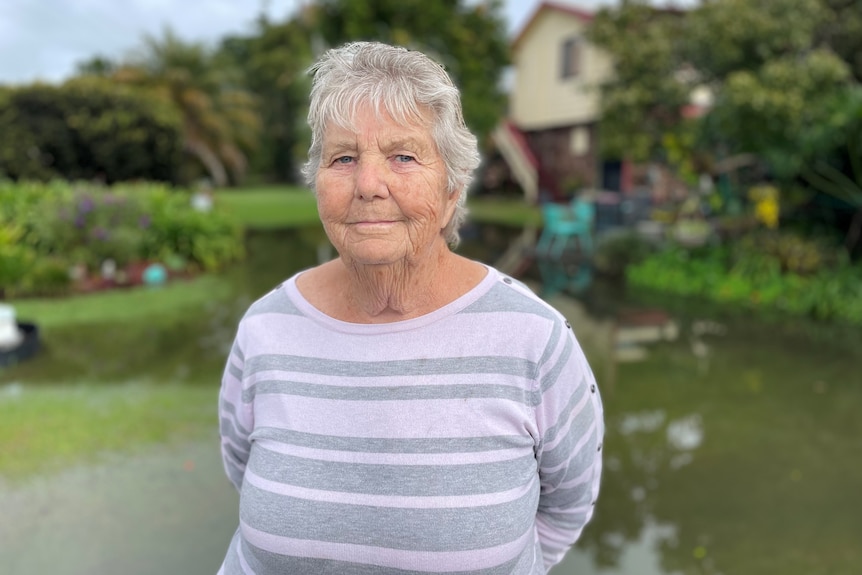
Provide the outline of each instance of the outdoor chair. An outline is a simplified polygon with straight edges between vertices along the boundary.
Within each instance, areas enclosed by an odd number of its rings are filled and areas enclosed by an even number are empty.
[[[595,206],[589,201],[576,198],[567,204],[547,203],[543,204],[542,211],[544,222],[544,228],[535,248],[539,255],[558,262],[568,249],[577,248],[581,256],[590,256],[593,248],[592,231],[595,218]]]

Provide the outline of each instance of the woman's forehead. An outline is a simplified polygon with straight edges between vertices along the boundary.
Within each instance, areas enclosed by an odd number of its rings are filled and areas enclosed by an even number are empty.
[[[432,124],[432,113],[427,107],[417,104],[397,106],[389,104],[385,101],[373,102],[362,100],[352,102],[346,106],[334,108],[332,113],[328,114],[324,119],[323,126],[325,133],[331,126],[358,133],[361,124],[374,123],[381,125],[400,126],[406,130],[415,131],[430,131]]]
[[[375,113],[369,109],[364,109],[351,118],[336,118],[329,122],[323,132],[323,146],[340,146],[363,140],[373,140],[390,145],[398,144],[412,149],[430,147],[436,148],[430,124],[427,120],[420,118],[410,118],[398,119],[387,113]]]

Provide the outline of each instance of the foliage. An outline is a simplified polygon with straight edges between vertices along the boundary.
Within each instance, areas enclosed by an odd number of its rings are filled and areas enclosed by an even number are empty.
[[[20,243],[22,232],[21,227],[11,222],[0,229],[0,291],[5,286],[15,285],[24,279],[35,258],[34,250]]]
[[[776,176],[789,179],[798,174],[805,163],[810,160],[801,144],[812,130],[822,131],[835,96],[845,90],[849,73],[846,64],[829,51],[820,49],[802,54],[793,54],[767,62],[755,70],[740,69],[727,77],[722,93],[712,113],[710,128],[719,129],[722,138],[731,143],[736,151],[754,153],[763,158]],[[809,150],[810,154],[816,157],[821,150]]]
[[[651,254],[656,251],[656,246],[642,237],[639,233],[633,230],[626,230],[620,233],[606,234],[599,239],[596,246],[594,258],[594,264],[597,271],[610,276],[622,276],[627,268],[642,262]]]
[[[816,30],[817,40],[816,44],[828,44],[834,52],[847,62],[857,83],[862,83],[862,38],[862,0],[821,0],[827,9],[827,14]]]
[[[777,273],[807,276],[839,270],[845,262],[846,255],[836,249],[830,242],[816,238],[807,238],[793,232],[776,232],[767,231],[752,233],[743,238],[731,248],[732,257],[731,262],[732,269],[739,271],[746,268],[745,262],[762,261],[772,270]]]
[[[862,84],[835,94],[825,108],[823,121],[807,134],[802,143],[802,148],[808,160],[802,167],[801,176],[811,187],[836,199],[854,211],[845,238],[845,246],[851,254],[862,236]]]
[[[241,227],[220,211],[204,212],[193,209],[188,193],[155,184],[128,184],[105,188],[87,184],[13,182],[3,181],[0,185],[0,204],[4,208],[0,217],[0,287],[9,295],[55,294],[69,288],[71,268],[82,268],[80,273],[95,274],[106,260],[113,260],[120,271],[135,262],[159,261],[172,266],[178,264],[187,270],[213,270],[242,256]],[[30,263],[22,273],[22,262]]]
[[[262,123],[258,145],[250,159],[252,172],[273,177],[278,181],[292,182],[298,179],[298,164],[304,157],[309,144],[305,122],[310,81],[305,71],[312,59],[310,34],[301,17],[281,22],[273,22],[262,16],[257,23],[255,32],[247,36],[233,36],[223,39],[216,54],[216,61],[241,72],[244,85],[254,93],[259,103],[259,112]]]
[[[862,108],[860,104],[862,61],[858,58],[862,26],[862,3],[858,0],[715,0],[698,4],[690,10],[654,9],[642,0],[633,0],[599,11],[590,32],[591,39],[610,53],[619,72],[603,89],[603,119],[601,129],[610,154],[638,159],[667,161],[691,182],[692,171],[721,177],[725,186],[750,169],[755,180],[771,177],[783,191],[802,180],[819,192],[842,198],[855,197],[859,182],[851,166],[862,148]],[[862,206],[852,199],[848,204],[856,212],[847,232],[846,245],[851,251],[862,235]],[[685,112],[697,89],[710,95],[709,105],[692,118]]]
[[[180,119],[169,106],[147,94],[97,78],[73,80],[59,86],[36,84],[6,89],[0,95],[0,174],[15,179],[36,179],[44,181],[54,178],[101,180],[109,183],[123,180],[144,179],[174,182],[178,176],[180,157]]]
[[[505,22],[501,14],[501,2],[497,0],[474,2],[455,0],[443,2],[428,2],[421,0],[376,0],[365,2],[355,2],[351,0],[318,0],[311,15],[311,25],[331,47],[352,40],[377,40],[422,50],[444,65],[461,91],[466,123],[481,137],[490,133],[505,112],[505,99],[500,80],[504,67],[509,63],[509,56]]]
[[[747,238],[732,249],[720,246],[706,246],[691,250],[675,247],[664,250],[627,269],[626,281],[634,287],[731,304],[754,310],[771,310],[798,316],[807,316],[815,319],[862,325],[862,267],[851,265],[845,257],[818,243],[790,234],[771,233]]]
[[[140,92],[150,94],[160,99],[182,118],[182,138],[185,151],[198,161],[214,185],[219,187],[243,180],[247,167],[247,153],[257,145],[260,129],[260,121],[255,97],[241,85],[241,77],[236,69],[217,59],[214,51],[199,43],[185,42],[169,29],[165,29],[162,37],[146,36],[138,53],[125,61],[113,64],[106,63],[100,58],[78,67],[82,73],[105,74],[114,83],[136,87]],[[183,180],[191,181],[198,174],[186,173]]]
[[[145,216],[149,218],[149,225],[152,231],[148,241],[144,243],[145,257],[168,262],[176,258],[187,261],[193,266],[209,271],[217,269],[225,263],[238,259],[243,253],[241,228],[228,215],[221,212],[207,212],[191,209],[189,194],[177,193],[165,188],[161,188],[151,191]]]
[[[681,26],[685,24],[679,13],[671,11],[657,11],[645,1],[624,2],[618,9],[603,9],[598,11],[587,33],[590,40],[608,52],[614,61],[614,75],[602,88],[602,121],[600,125],[602,151],[605,156],[645,161],[661,156],[662,142],[668,132],[674,132],[679,126],[684,106],[688,103],[691,77],[685,73],[678,43],[682,35]]]
[[[787,56],[805,53],[813,45],[812,36],[827,16],[819,0],[719,0],[705,3],[692,11],[686,19],[684,51],[687,59],[704,81],[710,83],[723,80],[740,70],[756,70],[773,61]]]

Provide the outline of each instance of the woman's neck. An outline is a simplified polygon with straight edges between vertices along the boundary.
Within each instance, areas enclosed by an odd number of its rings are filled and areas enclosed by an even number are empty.
[[[447,249],[431,259],[425,259],[421,265],[411,265],[408,261],[387,265],[372,266],[354,264],[342,258],[335,259],[300,275],[297,281],[298,289],[310,304],[329,316],[351,323],[387,323],[414,318],[431,312],[455,300],[480,283],[487,271],[483,265],[453,253]]]
[[[457,257],[447,250],[416,265],[407,260],[384,265],[364,265],[340,259],[348,280],[341,285],[344,301],[351,315],[360,321],[375,322],[396,321],[423,315],[445,304],[451,298],[449,278]]]

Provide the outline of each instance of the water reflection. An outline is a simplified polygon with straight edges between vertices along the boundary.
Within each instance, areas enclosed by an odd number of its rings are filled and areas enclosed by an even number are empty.
[[[553,575],[581,573],[790,574],[862,573],[862,498],[857,491],[862,479],[862,423],[852,413],[862,407],[862,377],[852,331],[831,340],[819,329],[813,337],[797,327],[784,332],[771,323],[756,324],[741,318],[724,318],[721,322],[679,314],[680,339],[650,342],[646,356],[639,362],[615,362],[613,386],[604,385],[608,430],[603,488],[593,525],[588,526],[576,551]],[[609,354],[610,347],[593,346],[594,354]]]
[[[602,490],[593,522],[587,527],[577,548],[552,573],[558,575],[780,574],[785,575],[862,574],[862,417],[862,374],[857,350],[862,334],[854,330],[832,334],[821,327],[803,324],[752,323],[748,318],[720,316],[701,306],[691,309],[636,301],[598,285],[581,299],[586,305],[557,293],[550,301],[570,319],[588,353],[602,387],[607,417],[606,460]],[[249,261],[223,274],[228,290],[208,297],[171,321],[143,322],[136,325],[96,325],[46,333],[45,355],[1,375],[7,383],[83,378],[169,380],[211,385],[217,381],[239,317],[251,302],[297,270],[314,265],[321,256],[322,230],[313,228],[248,236]],[[470,231],[462,251],[471,257],[495,262],[514,232],[496,229]],[[622,319],[630,310],[664,310],[635,337]],[[641,347],[636,359],[618,354],[622,340]],[[532,283],[538,276],[527,268],[521,277]],[[6,386],[2,393],[15,393],[18,388]]]

